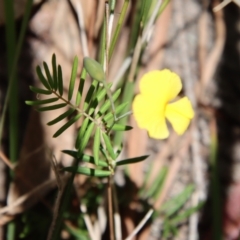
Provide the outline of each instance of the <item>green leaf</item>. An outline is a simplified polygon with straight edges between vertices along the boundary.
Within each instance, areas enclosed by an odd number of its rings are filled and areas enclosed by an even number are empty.
[[[34,101],[26,101],[24,102],[28,105],[34,106],[32,105],[38,105],[52,103],[58,101],[58,98],[51,98],[47,99]]]
[[[83,153],[84,150],[87,145],[92,133],[94,126],[94,122],[91,122],[88,127],[82,139],[80,139],[80,144],[78,153],[81,153],[79,154]]]
[[[112,174],[111,171],[106,170],[102,170],[90,168],[84,167],[78,167],[76,170],[76,167],[66,167],[62,169],[64,170],[64,171],[80,173],[81,174],[94,177],[106,177],[111,175]]]
[[[104,73],[102,65],[93,59],[89,58],[90,57],[85,57],[83,63],[83,65],[86,70],[91,77],[96,80],[101,82],[105,80],[105,73]]]
[[[41,111],[46,111],[59,109],[64,107],[67,106],[67,103],[60,103],[62,104],[58,104],[45,107],[39,108],[36,110]]]
[[[72,98],[73,93],[74,89],[75,82],[77,74],[78,62],[78,58],[75,56],[72,68],[71,76],[70,81],[68,93],[68,100],[70,101]]]
[[[93,81],[87,93],[86,97],[84,101],[84,105],[83,107],[84,111],[86,111],[89,105],[91,100],[92,100],[93,94],[98,84],[98,83],[97,81]]]
[[[51,88],[47,80],[44,76],[40,67],[41,66],[37,66],[36,68],[36,72],[39,78],[39,79],[45,87],[46,88],[50,90]]]
[[[38,94],[43,94],[48,95],[52,94],[52,91],[50,90],[41,89],[33,86],[29,86],[30,90]]]
[[[132,158],[121,160],[116,162],[116,166],[131,164],[143,161],[144,160],[149,157],[149,155],[145,155],[143,156]]]
[[[82,114],[79,114],[77,115],[70,120],[68,120],[68,122],[63,125],[53,136],[55,138],[57,137],[64,132],[64,131],[78,120],[81,118]]]
[[[98,165],[99,161],[99,157],[100,145],[100,129],[101,128],[97,127],[94,138],[93,150],[94,160],[96,165]]]
[[[95,162],[94,157],[89,155],[83,154],[81,157],[81,159],[82,161],[90,163],[95,164]],[[69,150],[63,150],[62,152],[67,154],[73,157],[74,158],[79,159],[79,155],[77,151]],[[108,165],[106,161],[102,160],[99,159],[98,164],[98,166],[103,167],[108,167]]]
[[[194,190],[194,186],[192,185],[188,185],[182,192],[175,197],[169,200],[169,201],[162,205],[161,209],[160,210],[167,216],[165,217],[169,217],[172,215],[177,211],[184,205],[191,195]]]
[[[96,95],[93,99],[90,105],[88,114],[91,115],[94,111],[95,110],[97,105],[101,102],[106,95],[107,93],[107,89],[105,88],[101,89],[99,89],[98,93]],[[112,86],[112,83],[111,83],[107,85],[108,89]]]
[[[115,110],[116,115],[122,112],[122,110],[130,103],[124,102],[126,103],[123,103],[116,107]],[[110,112],[106,114],[103,118],[104,121],[107,122],[112,119],[113,119],[114,115],[113,116],[112,112]]]
[[[47,62],[43,62],[43,64],[47,78],[48,82],[52,89],[54,89],[54,83],[51,75],[47,64],[45,63]]]
[[[115,123],[112,127],[111,130],[118,131],[128,131],[132,129],[133,127],[125,125]],[[108,124],[107,127],[110,128],[111,126],[111,124]]]
[[[112,146],[111,143],[109,136],[103,132],[102,134],[106,147],[108,152],[113,160],[117,159],[116,158],[116,155],[115,154]]]
[[[58,88],[58,80],[57,71],[56,56],[54,53],[52,56],[52,68],[53,76],[54,90],[56,91]]]
[[[107,100],[100,108],[97,115],[96,114],[96,118],[100,117],[101,116],[111,107],[111,103],[110,100]],[[119,96],[120,96],[121,90],[122,89],[118,89],[112,96],[113,101],[116,101]]]
[[[61,97],[63,94],[63,84],[62,73],[62,69],[60,65],[58,65],[58,90]]]
[[[84,87],[86,76],[86,70],[83,68],[80,78],[78,90],[76,98],[76,105],[78,106],[80,104],[82,97],[82,95]]]
[[[51,125],[53,125],[67,117],[71,115],[75,110],[76,109],[69,109],[69,110],[60,115],[56,118],[46,124],[50,126]]]
[[[80,140],[81,141],[87,128],[89,121],[89,119],[87,118],[85,118],[82,124],[78,133],[77,139],[76,142],[75,147],[77,150],[80,144]]]

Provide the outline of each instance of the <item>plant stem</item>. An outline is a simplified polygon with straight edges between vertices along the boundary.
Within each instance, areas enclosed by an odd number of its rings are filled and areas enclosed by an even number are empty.
[[[113,209],[112,192],[112,176],[109,176],[108,179],[108,186],[107,190],[108,200],[108,210],[109,220],[110,236],[110,240],[115,240],[114,226],[113,213]]]
[[[113,205],[112,190],[113,192],[112,185],[112,176],[109,176],[108,179],[107,195],[108,197],[108,210],[109,222],[110,236],[110,240],[115,240],[114,220],[113,219]],[[109,34],[110,36],[109,27],[109,8],[108,1],[106,1],[105,4],[105,17],[106,21],[105,28],[105,50],[104,57],[105,61],[104,62],[105,70],[105,74],[106,78],[104,79],[107,79],[108,75],[108,69],[109,63],[108,65],[109,57],[109,38],[110,40]],[[103,83],[105,89],[106,89],[109,100],[111,103],[112,110],[114,117],[114,122],[116,118],[114,104],[111,93],[107,87],[106,80]]]

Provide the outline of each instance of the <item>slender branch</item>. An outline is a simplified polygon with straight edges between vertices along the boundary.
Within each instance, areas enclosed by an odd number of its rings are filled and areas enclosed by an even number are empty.
[[[153,214],[154,210],[152,209],[150,209],[142,220],[134,230],[125,240],[131,240],[142,228],[151,216]]]

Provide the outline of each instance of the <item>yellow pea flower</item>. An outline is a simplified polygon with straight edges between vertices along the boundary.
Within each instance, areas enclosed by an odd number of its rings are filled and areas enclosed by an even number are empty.
[[[167,69],[160,71],[152,71],[144,75],[140,81],[140,93],[134,98],[133,105],[133,113],[136,120],[140,128],[145,129],[148,131],[150,137],[158,139],[164,139],[168,137],[169,133],[166,122],[166,119],[171,123],[174,130],[180,135],[184,133],[190,124],[190,120],[194,117],[194,111],[192,107],[191,103],[187,97],[184,97],[174,102],[168,103],[173,100],[174,100],[182,89],[182,85],[180,77],[176,74]]]

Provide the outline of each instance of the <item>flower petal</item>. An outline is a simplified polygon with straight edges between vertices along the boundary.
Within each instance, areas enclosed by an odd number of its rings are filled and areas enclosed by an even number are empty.
[[[147,95],[138,94],[135,98],[133,102],[133,113],[139,127],[143,129],[146,129],[149,133],[150,137],[158,139],[163,139],[168,137],[169,133],[166,124],[165,117],[164,113],[165,105],[159,104],[154,98],[146,96]]]
[[[165,69],[161,71],[152,71],[148,73],[143,76],[140,82],[140,92],[145,95],[149,95],[156,98],[157,99],[161,98],[166,103],[172,100],[178,95],[182,88],[182,84],[180,79],[178,75],[174,73],[167,69]]]
[[[185,97],[173,103],[168,104],[166,107],[165,115],[166,117],[172,125],[174,130],[180,135],[182,135],[186,130],[189,125],[190,121],[194,116],[194,111],[192,107],[191,103],[187,97]]]

